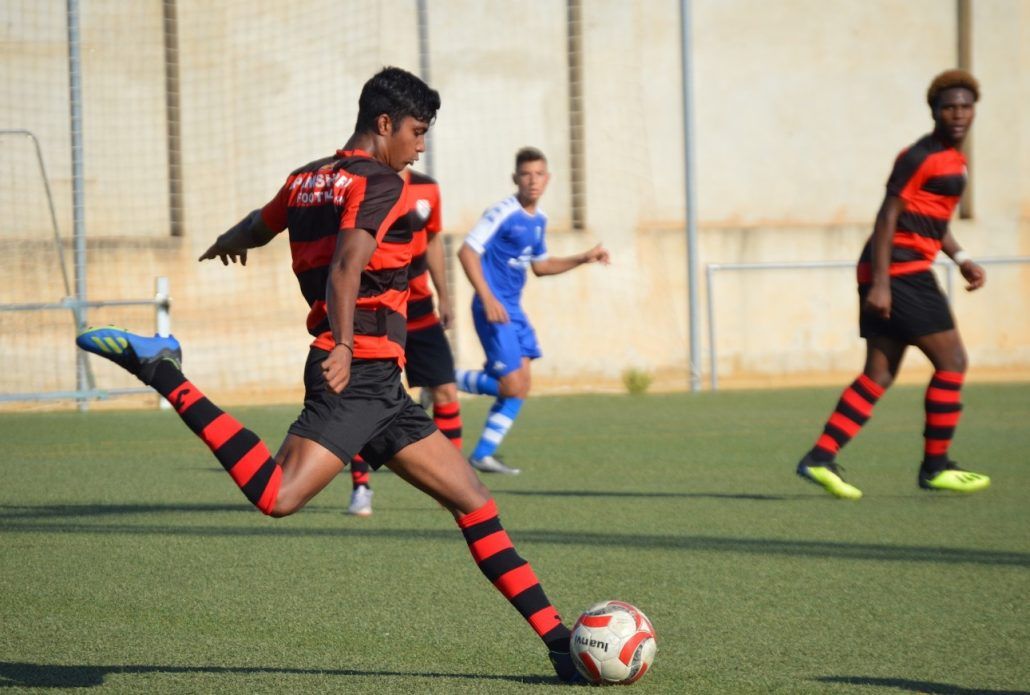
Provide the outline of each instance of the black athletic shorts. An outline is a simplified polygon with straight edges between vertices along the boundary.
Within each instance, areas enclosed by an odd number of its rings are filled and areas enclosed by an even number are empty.
[[[408,333],[405,349],[406,353],[405,371],[409,387],[434,387],[455,382],[455,367],[452,352],[442,326],[438,323],[423,329]]]
[[[916,273],[891,277],[891,314],[888,320],[863,311],[862,307],[871,285],[859,285],[860,317],[860,336],[864,338],[889,337],[905,343],[911,343],[914,338],[953,329],[955,325],[947,300],[940,288],[934,275],[930,270]]]
[[[401,449],[432,434],[437,428],[423,409],[413,402],[401,384],[400,369],[394,360],[353,360],[350,381],[342,394],[336,396],[326,389],[321,365],[330,353],[311,347],[305,368],[305,398],[303,410],[289,429],[289,433],[315,441],[330,450],[346,464],[359,452],[374,470],[387,462]]]

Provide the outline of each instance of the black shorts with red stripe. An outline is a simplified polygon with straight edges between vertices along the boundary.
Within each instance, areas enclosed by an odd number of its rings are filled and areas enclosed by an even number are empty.
[[[359,452],[374,470],[387,462],[400,450],[432,434],[437,428],[423,409],[413,402],[401,384],[400,368],[394,360],[353,360],[351,367],[350,381],[341,395],[327,391],[321,365],[330,353],[311,347],[305,368],[305,397],[303,410],[289,429],[289,433],[315,441],[332,452],[346,464]]]
[[[425,328],[407,333],[405,371],[409,387],[434,387],[455,382],[455,364],[450,346],[442,327],[438,322]]]
[[[916,338],[953,329],[955,325],[947,300],[931,270],[915,273],[890,277],[891,293],[891,312],[889,320],[863,311],[862,306],[870,289],[871,284],[860,284],[858,288],[860,308],[860,336],[864,338],[887,337],[909,344]]]

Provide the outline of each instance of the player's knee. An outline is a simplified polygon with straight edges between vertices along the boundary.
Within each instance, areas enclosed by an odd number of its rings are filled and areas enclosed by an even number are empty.
[[[432,388],[432,397],[434,405],[446,405],[458,401],[458,391],[455,383],[451,383],[438,386]]]
[[[529,393],[530,382],[527,374],[520,370],[511,373],[502,378],[499,382],[499,395],[503,397],[526,398]]]
[[[873,369],[866,369],[864,373],[871,380],[883,389],[887,389],[893,384],[896,374],[887,368],[875,368]]]
[[[947,364],[942,368],[946,371],[965,373],[968,367],[968,359],[967,354],[964,349],[960,346],[953,351]]]
[[[306,500],[296,495],[292,494],[287,490],[281,489],[272,508],[266,515],[272,518],[281,518],[289,516],[300,510],[304,505]]]

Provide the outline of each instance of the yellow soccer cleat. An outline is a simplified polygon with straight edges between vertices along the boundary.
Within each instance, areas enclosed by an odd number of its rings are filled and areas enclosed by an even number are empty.
[[[834,462],[819,462],[806,455],[799,463],[796,470],[797,475],[824,488],[828,492],[838,498],[854,500],[861,499],[863,492],[845,481],[842,476],[843,468]]]
[[[918,483],[921,488],[931,490],[945,490],[966,493],[973,493],[987,488],[990,484],[990,478],[985,475],[961,469],[955,462],[949,461],[944,469],[933,471],[927,471],[921,467],[918,478]]]

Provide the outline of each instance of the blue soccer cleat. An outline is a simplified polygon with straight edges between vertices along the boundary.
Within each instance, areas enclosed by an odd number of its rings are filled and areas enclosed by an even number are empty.
[[[143,337],[113,326],[100,328],[89,328],[78,335],[75,342],[81,349],[108,359],[122,367],[149,386],[158,365],[166,359],[172,362],[180,369],[182,355],[180,343],[173,337]]]

